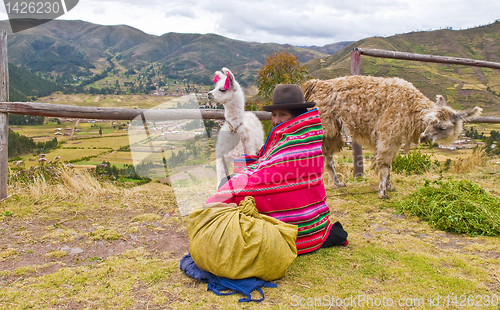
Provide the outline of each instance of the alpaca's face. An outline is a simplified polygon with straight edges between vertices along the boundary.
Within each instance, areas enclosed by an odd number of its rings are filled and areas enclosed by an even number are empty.
[[[439,107],[436,111],[429,113],[432,117],[427,127],[420,137],[419,142],[424,143],[428,141],[435,142],[441,142],[448,145],[454,142],[459,136],[462,130],[462,124],[463,120],[467,121],[468,119],[479,116],[482,110],[481,108],[476,107],[468,112],[456,112],[448,107]]]
[[[225,104],[231,101],[234,97],[234,93],[236,92],[236,88],[234,84],[234,78],[230,71],[227,71],[227,76],[221,72],[217,71],[215,80],[217,81],[213,90],[208,93],[209,100],[214,101],[221,104]],[[217,79],[218,76],[218,81]]]

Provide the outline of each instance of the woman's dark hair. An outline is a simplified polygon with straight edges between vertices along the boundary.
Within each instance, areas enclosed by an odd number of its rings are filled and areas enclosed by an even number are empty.
[[[302,114],[307,112],[309,110],[306,108],[299,108],[297,109],[291,109],[289,110],[292,115],[294,118]]]

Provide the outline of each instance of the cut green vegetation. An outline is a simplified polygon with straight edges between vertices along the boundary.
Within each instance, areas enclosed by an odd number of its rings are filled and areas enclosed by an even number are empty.
[[[427,221],[434,227],[441,230],[467,234],[473,236],[479,235],[494,236],[500,236],[500,198],[487,193],[483,188],[472,182],[464,180],[434,181],[432,185],[426,180],[425,185],[419,188],[406,199],[398,206],[398,211],[402,212],[406,212],[412,215],[418,216]]]

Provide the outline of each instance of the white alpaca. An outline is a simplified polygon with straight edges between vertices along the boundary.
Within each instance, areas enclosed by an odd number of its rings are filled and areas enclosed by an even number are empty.
[[[216,102],[224,105],[225,113],[225,121],[219,133],[216,145],[216,155],[217,187],[223,178],[229,174],[230,165],[235,157],[241,156],[242,153],[250,155],[255,155],[260,149],[264,142],[264,133],[262,125],[260,121],[254,113],[244,111],[245,100],[243,91],[238,83],[229,69],[223,67],[222,71],[217,71],[214,78],[215,86],[213,90],[208,93],[208,98]]]

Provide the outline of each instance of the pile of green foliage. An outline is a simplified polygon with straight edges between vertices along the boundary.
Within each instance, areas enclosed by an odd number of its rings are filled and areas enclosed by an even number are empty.
[[[431,170],[433,163],[431,159],[431,155],[423,154],[421,153],[420,148],[414,150],[403,156],[400,154],[398,154],[395,160],[392,164],[392,170],[396,173],[401,174],[405,173],[406,175],[421,174],[427,171]]]
[[[407,212],[412,215],[418,216],[424,220],[428,221],[435,228],[451,232],[462,233],[474,236],[478,235],[495,236],[500,236],[500,198],[494,196],[488,193],[478,185],[472,182],[465,180],[450,180],[446,181],[436,181],[432,183],[426,180],[425,185],[419,188],[406,199],[400,203],[397,207],[398,212]]]

